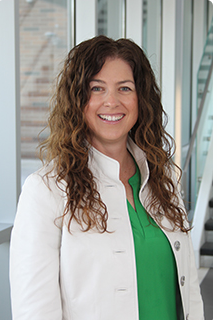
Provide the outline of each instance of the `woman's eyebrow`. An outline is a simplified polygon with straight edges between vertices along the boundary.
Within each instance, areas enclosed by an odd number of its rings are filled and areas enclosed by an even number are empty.
[[[135,82],[131,80],[122,80],[124,81],[119,81],[118,84],[123,84],[128,82],[132,82],[130,83],[135,84]]]
[[[121,81],[118,81],[117,84],[123,84],[128,82],[132,82],[130,83],[135,84],[135,82],[131,80],[125,80]],[[91,79],[90,82],[97,82],[105,84],[106,82],[102,80],[98,79]]]
[[[105,85],[105,81],[98,79],[91,79],[90,82],[95,82],[104,83]]]

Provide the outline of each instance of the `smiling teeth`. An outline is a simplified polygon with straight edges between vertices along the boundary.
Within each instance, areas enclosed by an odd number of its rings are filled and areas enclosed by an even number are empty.
[[[115,116],[103,115],[99,115],[100,118],[104,120],[111,121],[117,121],[123,118],[125,116],[123,115]]]

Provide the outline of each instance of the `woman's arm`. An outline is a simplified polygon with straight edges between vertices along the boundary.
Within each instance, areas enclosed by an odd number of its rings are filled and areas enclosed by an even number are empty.
[[[195,257],[192,242],[191,236],[191,232],[190,230],[188,234],[189,252],[190,265],[189,268],[190,276],[189,274],[190,282],[190,290],[189,294],[190,296],[189,315],[188,320],[204,320],[204,314],[202,297],[200,292],[200,288],[198,278],[198,273],[195,262]],[[179,204],[183,209],[185,212],[185,207],[182,199],[180,195],[180,192],[178,192]],[[188,221],[185,221],[186,225],[188,225]]]
[[[190,240],[189,238],[190,248],[190,307],[189,320],[204,320],[204,316],[203,303],[201,295],[200,290],[198,279],[198,273],[196,268],[194,252],[190,235],[189,234]]]
[[[13,320],[62,320],[62,315],[61,300],[59,282],[59,253],[61,241],[61,229],[56,226],[54,222],[55,218],[62,215],[64,202],[60,191],[52,180],[49,189],[39,174],[32,174],[25,182],[19,201],[17,213],[11,239],[10,256],[10,272],[11,294]]]
[[[195,257],[192,242],[191,236],[191,232],[190,230],[187,236],[188,236],[188,244],[189,248],[188,249],[190,265],[189,266],[189,274],[190,284],[189,290],[190,288],[189,295],[190,299],[189,300],[189,311],[188,320],[204,320],[204,311],[202,298],[201,296],[199,283],[198,278],[198,273],[195,262]],[[183,200],[182,201],[181,194],[180,185],[177,184],[177,180],[173,171],[173,181],[177,191],[178,202],[180,207],[182,208],[185,213],[186,211]],[[186,219],[185,222],[186,227],[189,227],[189,223]]]

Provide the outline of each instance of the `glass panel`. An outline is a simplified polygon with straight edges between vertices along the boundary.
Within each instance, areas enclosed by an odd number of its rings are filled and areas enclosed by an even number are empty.
[[[46,125],[48,110],[49,99],[51,95],[51,89],[53,81],[59,70],[60,65],[67,53],[68,38],[68,24],[69,10],[67,4],[70,1],[64,0],[42,0],[38,1],[30,0],[20,0],[19,14],[20,18],[20,72],[21,94],[21,158],[22,166],[21,173],[23,182],[27,175],[36,170],[40,166],[40,162],[37,158],[36,148],[38,144],[38,134]],[[42,138],[46,137],[47,132],[43,132]]]
[[[203,174],[206,158],[208,152],[212,134],[213,130],[213,77],[211,77],[210,83],[208,88],[201,118],[200,124],[198,128],[197,138],[196,153],[196,166],[195,164],[196,172],[196,180],[195,184],[196,188],[196,198],[199,191],[200,184]],[[199,108],[201,103],[205,88],[213,57],[213,27],[212,23],[211,23],[206,42],[198,73],[197,78],[197,108]]]
[[[147,55],[149,59],[159,85],[160,85],[161,73],[160,75],[161,59],[161,0],[143,0],[143,14],[142,37],[142,46]]]
[[[114,39],[116,39],[124,37],[125,31],[125,0],[98,0],[97,3],[97,35],[105,35]]]
[[[213,80],[211,77],[209,88],[207,93],[204,107],[197,135],[197,141],[196,174],[197,179],[196,184],[196,198],[197,196],[199,191],[200,183],[202,179],[203,174],[206,160],[206,157],[208,153],[210,143],[213,130]]]
[[[201,104],[203,95],[205,95],[203,109],[200,119],[196,134],[197,134],[194,144],[192,154],[191,161],[188,168],[188,174],[187,178],[183,179],[183,186],[185,194],[187,196],[189,192],[189,197],[184,199],[190,202],[188,206],[190,210],[189,215],[189,220],[192,221],[193,219],[195,207],[200,186],[201,181],[204,174],[204,169],[211,141],[212,141],[213,125],[213,78],[212,73],[207,91],[205,91],[207,80],[209,76],[212,71],[213,49],[213,29],[212,24],[209,30],[204,48],[204,51],[200,63],[197,75],[197,109],[199,109]],[[186,145],[186,151],[183,156],[183,160],[186,161],[186,154],[189,148],[189,145]],[[183,123],[182,131],[187,130],[187,127],[185,127],[185,123]],[[183,83],[183,87],[186,91],[188,89]],[[187,78],[182,79],[187,83]],[[182,99],[187,105],[187,100]],[[183,172],[185,177],[186,173],[187,172]],[[184,111],[187,110],[185,107]],[[184,150],[184,146],[182,150]]]

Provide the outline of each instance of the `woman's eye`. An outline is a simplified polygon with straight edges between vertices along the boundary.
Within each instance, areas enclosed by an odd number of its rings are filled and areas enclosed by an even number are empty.
[[[123,91],[130,91],[132,90],[128,87],[121,87],[120,90]]]
[[[91,91],[98,92],[102,90],[102,88],[100,87],[95,86],[91,88]]]

